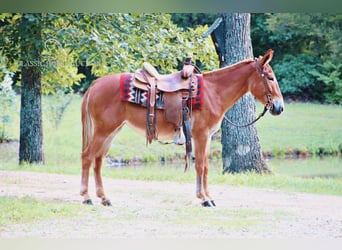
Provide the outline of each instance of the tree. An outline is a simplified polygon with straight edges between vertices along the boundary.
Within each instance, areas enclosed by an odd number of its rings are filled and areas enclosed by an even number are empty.
[[[255,124],[244,128],[238,128],[230,124],[224,120],[221,125],[222,133],[222,149],[223,171],[230,172],[255,171],[259,173],[265,173],[270,172],[263,158]],[[231,13],[227,14],[222,14],[222,21],[216,35],[219,40],[224,42],[220,47],[223,58],[220,58],[220,66],[223,67],[237,62],[241,60],[253,57],[252,47],[250,35],[250,14],[246,13]],[[240,99],[226,114],[227,118],[236,123],[241,124],[246,124],[255,118],[255,103],[252,95],[248,94]]]
[[[21,19],[21,22],[19,27],[20,43],[22,65],[21,68],[21,74],[22,78],[21,83],[21,89],[20,132],[19,163],[44,163],[43,142],[42,120],[41,97],[41,55],[43,48],[42,37],[42,18],[41,14],[24,14]]]

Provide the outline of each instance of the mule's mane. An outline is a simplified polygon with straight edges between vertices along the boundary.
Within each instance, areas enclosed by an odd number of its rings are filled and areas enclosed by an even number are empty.
[[[203,75],[208,76],[213,75],[211,74],[215,74],[222,71],[230,71],[234,70],[239,67],[240,67],[244,64],[248,64],[254,61],[254,59],[247,59],[240,61],[231,65],[226,66],[222,68],[216,69],[212,71],[204,72]]]

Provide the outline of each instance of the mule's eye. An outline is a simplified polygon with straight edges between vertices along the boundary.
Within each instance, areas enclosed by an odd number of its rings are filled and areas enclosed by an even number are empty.
[[[273,81],[274,81],[274,78],[272,77],[267,77],[268,80]]]

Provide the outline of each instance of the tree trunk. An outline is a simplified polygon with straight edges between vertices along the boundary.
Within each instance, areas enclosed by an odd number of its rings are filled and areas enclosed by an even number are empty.
[[[253,125],[243,128],[238,128],[223,120],[221,127],[222,133],[222,137],[221,141],[222,145],[223,172],[232,172],[232,173],[248,171],[255,171],[259,173],[266,173],[270,172],[263,158],[260,144],[255,125]],[[222,15],[221,31],[218,35],[222,36],[221,38],[224,43],[222,50],[223,58],[221,58],[220,66],[223,67],[248,58],[253,58],[252,45],[250,35],[250,13],[229,13]],[[250,94],[246,94],[226,113],[226,117],[235,123],[240,124],[246,124],[255,118],[255,106],[254,97]]]
[[[41,61],[42,42],[41,33],[41,14],[23,14],[19,30],[20,34],[21,60],[21,98],[20,121],[20,135],[19,158],[19,164],[24,163],[44,163],[43,142],[42,120],[41,97],[41,72],[42,68]]]

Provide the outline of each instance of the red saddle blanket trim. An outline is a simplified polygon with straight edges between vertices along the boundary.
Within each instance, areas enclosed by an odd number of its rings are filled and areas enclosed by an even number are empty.
[[[130,73],[122,73],[120,76],[120,97],[121,101],[125,101],[133,103],[140,105],[146,106],[147,92],[139,89],[135,88],[133,84],[134,78],[134,74]],[[203,105],[204,97],[204,85],[203,76],[199,74],[196,74],[197,80],[197,91],[196,96],[190,99],[191,104],[193,109],[201,109]],[[163,100],[163,92],[158,92],[156,99],[156,107],[159,109],[163,109],[164,105]]]

